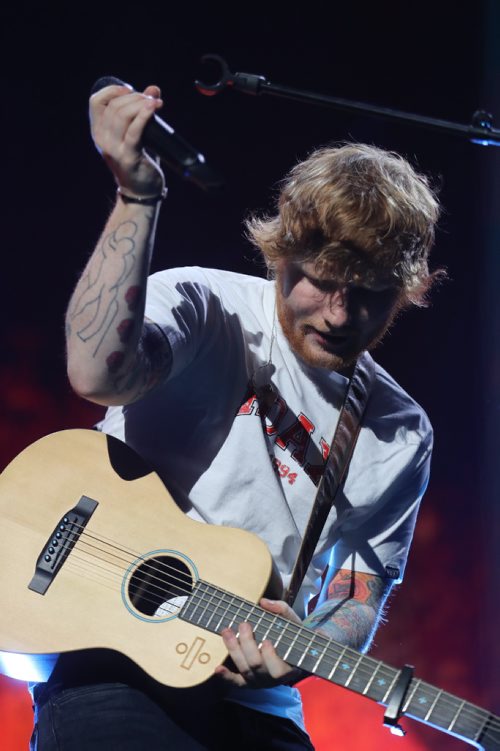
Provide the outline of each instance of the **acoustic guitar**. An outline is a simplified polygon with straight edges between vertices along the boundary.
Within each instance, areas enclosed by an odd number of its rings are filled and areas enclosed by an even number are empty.
[[[28,447],[12,461],[0,476],[0,671],[25,680],[46,680],[58,653],[100,647],[121,652],[157,681],[180,689],[204,682],[228,656],[219,631],[244,621],[252,623],[257,642],[270,638],[280,656],[289,663],[395,710],[390,723],[397,729],[397,719],[401,713],[488,751],[500,750],[500,717],[412,676],[407,667],[399,670],[256,606],[272,578],[272,561],[266,546],[257,536],[243,530],[194,522],[180,511],[159,478],[122,442],[92,430],[67,430],[47,436]]]

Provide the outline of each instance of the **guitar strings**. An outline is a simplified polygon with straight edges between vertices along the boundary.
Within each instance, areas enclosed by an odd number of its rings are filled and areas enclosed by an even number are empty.
[[[161,563],[161,567],[157,565],[153,566],[149,564],[151,568],[156,568],[156,570],[159,570],[167,568],[171,569],[177,573],[178,573],[178,571],[175,567],[167,566],[162,562]],[[120,548],[113,543],[107,543],[105,542],[106,538],[101,538],[103,542],[104,542],[110,546],[113,547],[121,552],[129,553],[130,554],[135,554],[131,551],[126,551],[125,549],[121,548]],[[463,714],[467,708],[467,711],[471,711],[489,714],[485,711],[478,707],[473,710],[466,707],[464,707],[461,714]],[[456,697],[451,696],[453,695],[446,694],[446,692],[442,692],[443,696],[442,698],[448,696],[449,696],[456,701],[461,701]],[[432,690],[433,695],[434,694],[438,693],[439,690],[429,685],[427,690]],[[330,645],[330,650],[326,650],[332,652],[333,651],[333,655],[338,658],[339,654],[339,653],[333,650],[332,649],[332,645]],[[148,559],[146,559],[142,556],[137,556],[136,559],[137,561],[137,558],[144,561],[146,564],[148,561]],[[99,538],[93,536],[87,533],[84,533],[85,535],[90,537],[95,540],[99,541]],[[265,616],[263,620],[271,618],[271,619],[275,618],[270,614]],[[364,657],[364,660],[371,660],[376,663],[379,661],[376,661],[372,658]],[[316,637],[316,638],[321,635],[316,634],[311,630],[312,635]],[[309,646],[309,640],[305,640],[307,641],[302,642],[302,645],[308,644]],[[256,607],[251,603],[247,603],[249,604],[251,608]],[[191,594],[191,590],[186,591],[187,595]],[[234,610],[234,615],[238,615],[238,610],[237,609],[235,612]],[[354,651],[353,651],[355,655],[359,655],[360,654]],[[88,543],[87,544],[94,548],[96,547]],[[114,554],[110,554],[110,555],[114,555],[114,557],[120,558]],[[150,601],[154,604],[156,604],[156,600],[154,601]],[[164,583],[162,579],[156,578]],[[267,611],[263,611],[263,613],[267,614]],[[383,662],[379,664],[383,667]],[[99,559],[106,562],[105,559]],[[179,580],[177,581],[183,581],[177,578],[179,577],[175,577]],[[327,640],[327,637],[322,637],[326,640]],[[341,650],[340,654],[343,654],[341,653],[345,650]],[[499,726],[500,724],[500,719],[498,722]],[[272,621],[271,624],[270,628],[272,628]],[[110,565],[115,565],[116,568],[116,564],[112,564]],[[123,559],[119,559],[123,561],[125,560]],[[155,564],[158,563],[155,560]],[[181,583],[185,584],[185,581]],[[384,668],[386,670],[386,674],[387,674],[387,670]],[[298,639],[295,640],[298,642]],[[290,623],[292,622],[288,622],[286,623]],[[79,525],[74,525],[77,526]],[[262,621],[262,616],[261,619]],[[396,669],[391,669],[394,670]]]
[[[283,641],[286,646],[292,647],[297,646],[299,647],[312,646],[312,640],[324,639],[325,643],[321,660],[326,656],[338,658],[339,662],[345,656],[347,651],[351,651],[353,656],[359,659],[359,653],[349,648],[341,648],[339,652],[337,647],[335,646],[335,642],[331,643],[329,639],[309,629],[307,630],[311,635],[310,639],[302,639],[303,633],[306,629],[284,619],[285,626],[295,625],[297,628],[302,630],[302,634],[299,632],[291,642],[288,637]],[[388,667],[386,668],[383,663],[376,660],[370,657],[362,656],[362,659],[354,670],[360,674],[362,669],[365,673],[368,666],[365,662],[371,662],[375,665],[378,674],[382,677],[383,675],[393,677],[398,672],[396,669]],[[159,562],[153,559],[154,564],[151,563],[151,559],[147,559],[140,555],[136,555],[135,560],[142,560],[152,570],[156,570],[160,572],[167,570],[171,570],[178,574],[179,572],[177,568],[168,565],[161,561]],[[267,633],[272,630],[274,624],[280,616],[275,616],[260,608],[261,614],[255,623],[259,626],[262,625],[268,626]],[[460,717],[463,718],[467,712],[476,716],[479,714],[482,718],[490,716],[487,711],[473,705],[471,707],[468,702],[459,712]],[[127,553],[131,555],[135,555],[135,553],[119,547],[111,542],[106,542],[106,538],[99,538],[84,532],[83,534],[97,541],[101,541],[121,552]],[[446,692],[441,691],[440,702],[444,699],[456,709],[457,701],[460,705],[461,700]],[[421,685],[419,691],[425,691],[435,699],[439,692],[439,690],[429,684],[426,684],[420,681]],[[182,590],[187,596],[192,595],[199,598],[204,603],[204,598],[197,593],[192,593],[191,589],[186,590]],[[156,585],[152,586],[159,589],[163,595],[165,581],[159,577],[153,577],[162,583],[162,586]],[[237,609],[232,611],[233,618],[231,623],[235,621],[241,609],[241,604]],[[130,562],[113,553],[105,553],[129,564]],[[243,600],[243,604],[254,610],[257,606],[249,602]],[[175,579],[183,585],[186,585],[186,582],[178,577],[170,574],[171,578]],[[93,565],[96,566],[104,571],[113,575],[113,572],[92,562]],[[213,595],[206,600],[207,605],[213,604]],[[438,709],[431,711],[435,718],[438,716]],[[94,545],[84,541],[89,547],[100,550]],[[110,562],[105,559],[95,556],[100,560],[109,564]],[[252,622],[253,613],[249,612],[249,622]],[[500,728],[500,720],[496,721],[492,722]],[[158,605],[157,600],[150,600],[151,604]],[[119,564],[110,563],[117,569]],[[230,611],[230,607],[225,609],[227,615]],[[372,671],[368,669],[368,676]],[[232,599],[234,596],[227,593]],[[494,729],[493,724],[489,726]],[[180,589],[179,585],[175,585]],[[335,672],[336,668],[331,672]],[[83,559],[79,559],[83,562]],[[147,598],[142,599],[147,600]]]
[[[355,664],[358,663],[353,674],[356,672],[361,676],[363,675],[374,676],[376,672],[380,677],[389,677],[393,679],[398,672],[395,668],[386,667],[383,663],[370,657],[362,656],[362,660],[359,661],[360,653],[347,647],[341,648],[339,652],[334,642],[333,645],[328,638],[316,633],[311,630],[308,630],[311,635],[310,639],[302,639],[300,631],[292,641],[286,634],[286,639],[282,639],[283,644],[291,648],[296,646],[300,648],[306,646],[311,647],[313,638],[318,643],[318,639],[323,642],[323,657],[337,658],[340,663],[341,658],[348,659],[354,658]],[[435,707],[432,711],[433,721],[437,721],[440,715],[439,707],[443,708],[444,701],[455,710],[458,708],[457,715],[463,721],[467,715],[476,717],[480,717],[483,721],[487,720],[489,713],[478,707],[464,705],[460,710],[461,700],[446,692],[441,691],[419,679],[415,679],[412,683],[416,687],[420,684],[418,694],[423,697],[426,693],[431,698],[435,700],[440,693],[439,700],[440,704]],[[259,607],[251,603],[243,600],[241,605],[232,607],[230,602],[229,607],[222,605],[226,615],[232,614],[232,621],[235,621],[239,615],[243,615],[251,624],[259,626],[268,626],[266,634],[271,631],[274,625],[280,616],[274,616],[266,611],[259,608],[260,616],[256,617],[251,611]],[[191,594],[193,598],[197,598],[201,603],[213,604],[213,594],[207,598],[202,593],[201,595],[197,592],[192,593],[191,590],[186,590],[187,595]],[[298,629],[302,628],[298,624],[294,624],[290,621],[284,620],[284,630],[288,627],[295,625]],[[91,562],[95,566],[108,573],[116,577],[115,573]],[[250,612],[241,614],[242,606],[250,608]],[[181,609],[174,606],[170,606],[171,612],[176,613],[174,612]],[[165,564],[161,564],[161,566],[150,567],[160,569],[165,568]],[[234,599],[234,595],[222,592],[226,595]],[[375,672],[370,667],[367,663],[371,663],[371,667],[375,666]],[[490,723],[491,730],[495,731],[495,727]],[[166,567],[172,569],[177,573],[176,567]],[[334,673],[338,668],[337,666],[330,672]],[[175,578],[183,584],[186,584],[177,577]],[[218,615],[217,610],[220,606],[216,606],[216,615]],[[105,559],[97,558],[107,563]],[[444,715],[447,721],[449,715]],[[83,558],[78,558],[83,562],[85,562]],[[118,564],[112,564],[116,568]],[[151,601],[156,605],[157,601]],[[91,548],[96,548],[92,544]],[[305,631],[304,626],[301,630]],[[416,689],[413,694],[417,693]]]
[[[122,562],[128,567],[135,563],[140,565],[140,561],[158,571],[165,570],[169,570],[178,574],[180,573],[178,569],[151,558],[147,558],[135,551],[129,550],[125,548],[121,548],[115,544],[106,540],[110,538],[98,537],[83,531],[76,541],[68,536],[64,539],[75,543],[75,547],[84,544],[91,548],[103,553],[107,556],[113,557]],[[106,545],[126,555],[132,556],[131,560],[123,558],[116,553],[110,552],[96,546],[86,540],[87,537],[98,542],[102,542]],[[97,559],[107,563],[112,566],[121,570],[119,563],[115,563],[99,556],[94,554]],[[172,574],[170,579],[186,584],[186,581]],[[159,577],[153,577],[160,581],[164,586],[164,580]],[[185,594],[187,594],[192,590],[186,590]],[[151,563],[151,560],[155,562],[154,567]],[[86,530],[83,526],[81,530]]]
[[[483,724],[482,727],[488,727],[488,731],[496,732],[495,726],[500,727],[500,721],[491,718],[488,724],[489,712],[473,705],[468,705],[447,692],[441,691],[430,685],[425,683],[420,679],[414,678],[409,686],[415,689],[409,690],[408,695],[413,698],[417,693],[421,696],[426,694],[432,699],[436,699],[437,695],[441,694],[437,707],[432,710],[431,714],[434,722],[438,721],[440,715],[444,718],[445,724],[457,726],[459,720],[465,720],[467,715],[475,719],[480,718]],[[249,622],[253,621],[258,625],[262,625],[262,621],[270,621],[270,631],[276,618],[266,611],[261,610],[261,615],[257,620],[251,612],[247,614]],[[363,656],[363,660],[369,662],[375,665],[377,674],[380,676],[384,674],[379,667],[385,668],[384,664],[370,657]],[[455,721],[447,722],[449,718],[449,713],[443,715],[441,711],[445,702],[453,708]],[[194,595],[202,604],[205,600],[208,604],[213,597],[207,598],[195,591]],[[394,678],[399,671],[394,668],[388,668],[392,671],[390,674],[386,668],[385,675]],[[359,658],[360,654],[349,648],[345,648],[340,652],[349,651],[350,655]],[[242,604],[252,610],[257,607],[253,603],[243,600]],[[235,620],[241,609],[241,605],[232,610],[233,620]],[[295,626],[299,629],[298,625],[283,619],[286,626]],[[363,671],[369,675],[374,675],[373,670]],[[227,595],[234,599],[234,596],[221,590],[223,594]],[[294,639],[291,643],[288,639],[285,644],[293,646]],[[328,637],[322,637],[325,643],[329,642]],[[367,667],[369,666],[358,666],[357,672],[360,673],[359,667]],[[334,652],[333,656],[338,658],[338,653]],[[304,641],[302,645],[311,643],[308,641]],[[310,632],[314,637],[321,636]],[[325,650],[324,656],[331,650]],[[417,720],[423,718],[417,716],[414,718]],[[415,690],[419,685],[419,691]],[[461,708],[460,704],[465,704]],[[228,611],[227,606],[224,610]],[[406,712],[407,706],[404,711]]]
[[[117,580],[123,582],[123,574],[100,565],[81,556],[76,555],[74,551],[65,565],[69,565],[74,570],[79,570],[79,565],[70,565],[76,561],[81,562],[85,571],[85,566],[90,564],[94,569],[98,569],[97,575],[102,577],[106,583],[112,583],[115,589]],[[188,589],[182,589],[178,583],[172,585],[181,591],[180,593],[187,596],[192,593],[192,588],[183,579],[169,575],[169,580],[170,584],[174,580],[184,586],[188,585]],[[166,580],[153,577],[159,581],[163,582],[163,586],[155,584],[150,580],[147,582],[147,586],[151,589],[157,590],[157,596],[166,596],[164,584]],[[144,581],[136,584],[129,580],[127,589],[133,591],[133,593],[139,592],[144,585]],[[121,571],[119,564],[109,562],[105,559],[94,555],[97,560],[107,563],[112,567]],[[156,604],[158,600],[145,597],[141,597],[143,601],[149,604]],[[154,571],[155,567],[147,560],[145,560],[145,564]],[[78,551],[88,555],[87,551],[79,551]],[[91,573],[87,567],[86,572]],[[172,569],[178,573],[177,569]]]
[[[466,703],[457,697],[443,690],[438,689],[430,684],[426,683],[421,679],[413,678],[410,685],[415,687],[419,686],[418,691],[413,691],[413,698],[417,693],[421,695],[426,695],[433,699],[439,696],[439,701],[444,704],[445,702],[455,710],[459,709],[460,704],[465,704],[457,714],[457,722],[454,724],[458,724],[458,715],[463,720],[468,713],[469,718],[473,717],[483,719],[483,729],[488,719],[492,720],[487,727],[500,728],[500,719],[493,716],[486,710],[470,703]],[[385,666],[384,663],[369,656],[362,655],[362,661],[356,666],[357,659],[360,657],[360,653],[349,647],[341,648],[341,659],[354,659],[354,669],[350,672],[361,672],[358,668],[367,668],[369,662],[376,667],[375,671],[370,670],[364,672],[374,676],[375,672],[379,675],[384,675],[377,667],[384,669],[386,675],[395,678],[399,670],[390,666]],[[308,631],[312,636],[320,638],[330,646],[332,645],[332,640],[320,634],[316,634],[312,630],[303,628]],[[437,720],[439,716],[439,705],[436,709],[432,709],[433,720]],[[338,652],[327,648],[322,657],[333,651],[333,656],[338,658]],[[285,624],[297,625],[278,616]],[[335,674],[339,667],[335,665],[335,669],[331,671],[331,674]],[[197,593],[193,594],[201,600],[204,598]],[[251,623],[253,617],[250,612],[248,619]],[[302,643],[312,646],[309,640]],[[415,719],[423,719],[415,714]],[[253,609],[252,603],[246,603]],[[412,692],[409,691],[407,695],[412,696]],[[234,612],[237,616],[239,608]],[[290,643],[294,646],[295,639]],[[445,713],[444,717],[449,717]]]

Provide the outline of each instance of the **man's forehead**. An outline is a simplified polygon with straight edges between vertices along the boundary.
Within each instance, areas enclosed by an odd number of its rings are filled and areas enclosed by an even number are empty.
[[[299,261],[294,265],[310,278],[316,281],[368,286],[374,288],[400,287],[397,279],[391,270],[378,268],[371,264],[358,258],[351,264],[346,257],[334,259],[323,260],[319,259]]]

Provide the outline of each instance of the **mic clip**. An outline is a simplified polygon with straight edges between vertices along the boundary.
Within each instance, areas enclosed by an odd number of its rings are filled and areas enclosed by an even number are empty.
[[[195,86],[200,93],[206,96],[213,96],[219,93],[227,87],[249,94],[258,95],[261,91],[262,87],[268,85],[267,79],[263,76],[240,72],[232,73],[229,68],[225,60],[220,56],[213,54],[206,54],[201,59],[201,63],[213,62],[217,64],[220,70],[219,78],[214,84],[210,84],[197,80],[195,82]]]

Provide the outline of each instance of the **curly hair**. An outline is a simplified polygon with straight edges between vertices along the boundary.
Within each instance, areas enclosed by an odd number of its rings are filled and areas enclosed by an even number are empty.
[[[445,275],[443,268],[431,273],[428,266],[428,256],[434,241],[435,226],[439,216],[439,203],[425,176],[420,174],[400,155],[366,144],[346,144],[317,149],[305,160],[297,164],[282,181],[278,201],[278,214],[273,217],[251,216],[246,222],[247,237],[260,249],[271,272],[279,258],[294,261],[315,261],[318,272],[325,275],[331,274],[349,281],[362,280],[367,283],[386,277],[402,290],[403,305],[412,303],[421,306],[426,305],[426,294],[436,279]]]

